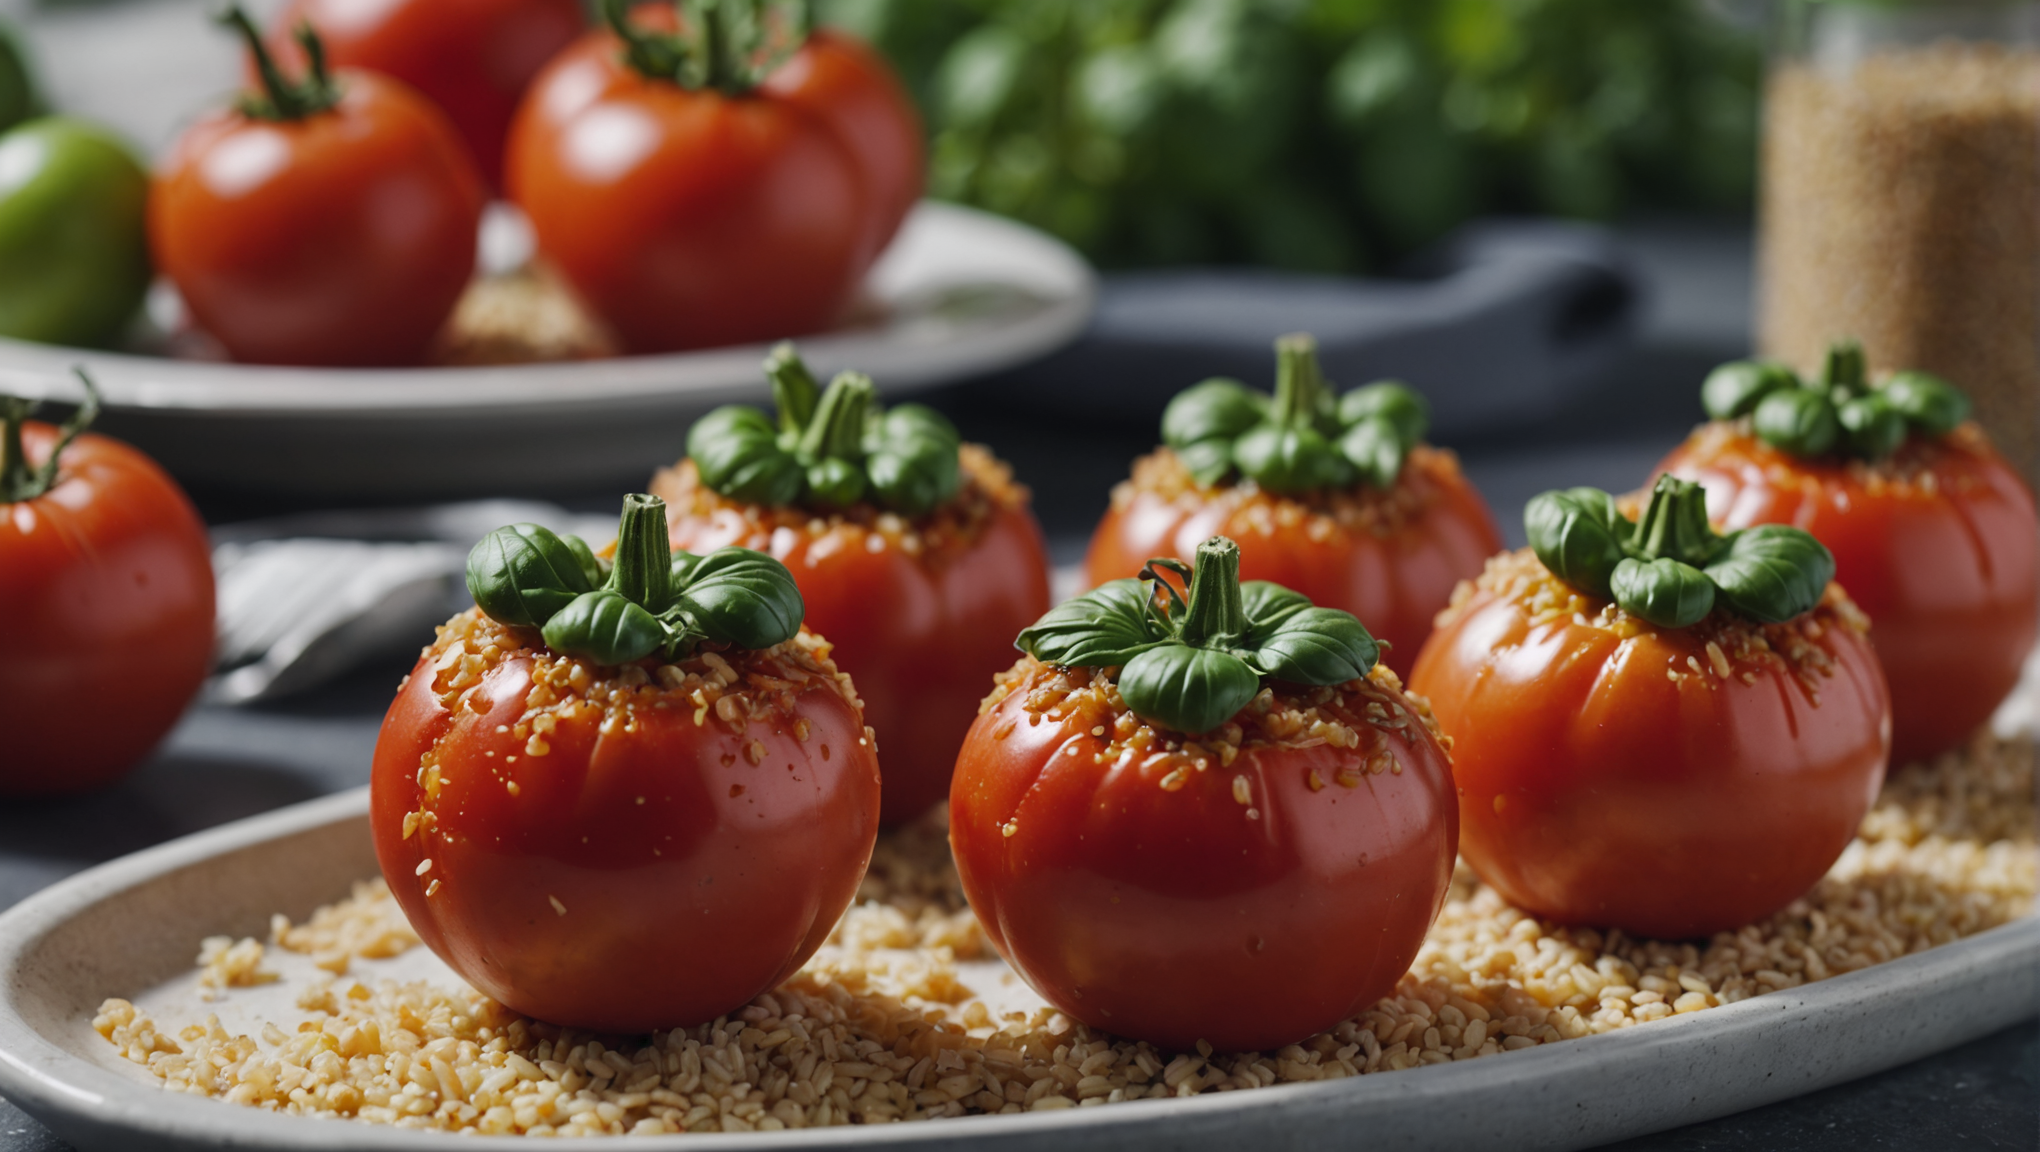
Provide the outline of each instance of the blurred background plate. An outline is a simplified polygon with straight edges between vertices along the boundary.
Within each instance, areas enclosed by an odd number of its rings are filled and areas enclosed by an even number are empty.
[[[79,393],[69,371],[76,364],[92,372],[108,408],[96,428],[142,447],[186,484],[205,489],[256,489],[279,496],[417,499],[633,483],[679,457],[690,421],[718,403],[770,401],[760,364],[767,346],[749,345],[678,354],[507,366],[353,370],[260,367],[91,351],[0,339],[0,391],[69,400]],[[917,207],[866,283],[862,324],[800,340],[803,353],[821,377],[852,367],[875,376],[891,397],[1008,367],[1050,353],[1082,332],[1096,297],[1095,276],[1080,256],[1043,232],[971,209],[930,202]]]

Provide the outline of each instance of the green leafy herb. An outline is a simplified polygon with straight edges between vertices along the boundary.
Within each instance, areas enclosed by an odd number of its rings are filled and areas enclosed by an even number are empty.
[[[782,643],[798,633],[805,605],[789,572],[775,559],[752,550],[728,546],[703,556],[673,551],[668,544],[664,502],[646,494],[625,498],[614,562],[604,570],[584,541],[530,523],[494,530],[471,551],[467,564],[467,587],[484,613],[506,625],[540,629],[547,646],[561,654],[615,666],[661,653],[667,660],[684,656],[706,641],[755,650]]]
[[[1303,595],[1269,582],[1239,582],[1239,547],[1230,539],[1214,537],[1198,547],[1195,569],[1171,559],[1152,559],[1137,579],[1114,580],[1054,608],[1016,638],[1016,646],[1046,663],[1074,667],[1121,667],[1118,688],[1131,711],[1145,719],[1191,735],[1208,731],[1229,720],[1259,692],[1264,677],[1308,685],[1340,684],[1365,676],[1379,658],[1379,646],[1358,619],[1346,612],[1316,607]],[[1187,583],[1187,601],[1163,575],[1170,572]]]
[[[960,436],[948,420],[928,407],[912,404],[881,411],[871,379],[860,373],[842,372],[822,391],[790,344],[775,347],[765,363],[778,411],[777,423],[756,409],[734,405],[713,409],[690,429],[686,446],[704,485],[729,498],[774,507],[798,504],[823,510],[840,509],[867,500],[910,517],[925,515],[953,498],[961,485]]]
[[[1698,484],[1663,475],[1655,485],[1639,521],[1626,520],[1606,493],[1590,487],[1548,492],[1533,498],[1526,510],[1526,529],[1533,551],[1555,576],[1585,593],[1614,600],[1624,611],[1662,627],[1684,628],[1705,618],[1718,602],[1751,619],[1768,624],[1791,619],[1815,607],[1835,573],[1832,555],[1815,538],[1797,528],[1767,525],[1718,536],[1706,522],[1705,493]]]
[[[1164,411],[1162,437],[1200,485],[1217,485],[1235,472],[1269,491],[1284,495],[1349,487],[1356,479],[1379,489],[1395,484],[1409,450],[1423,439],[1428,427],[1428,406],[1420,395],[1401,383],[1389,381],[1367,385],[1336,399],[1319,366],[1314,339],[1306,334],[1294,334],[1277,339],[1277,379],[1273,397],[1257,393],[1230,379],[1210,379],[1176,395]]]
[[[1941,379],[1920,371],[1900,371],[1874,387],[1870,381],[1864,348],[1856,341],[1837,341],[1827,350],[1817,380],[1809,385],[1783,365],[1765,361],[1737,361],[1718,366],[1702,384],[1702,403],[1711,418],[1722,421],[1748,417],[1755,437],[1774,448],[1804,459],[1838,454],[1873,461],[1890,456],[1912,435],[1938,437],[1953,431],[1970,413],[1970,402],[1962,392]]]

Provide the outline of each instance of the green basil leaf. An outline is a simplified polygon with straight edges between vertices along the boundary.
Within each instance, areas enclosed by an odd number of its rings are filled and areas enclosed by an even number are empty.
[[[1312,606],[1312,601],[1303,594],[1269,581],[1246,581],[1241,584],[1242,606],[1247,625],[1248,643],[1259,643],[1251,638],[1271,633],[1296,614]]]
[[[593,550],[582,538],[576,535],[568,534],[559,537],[573,553],[591,588],[600,585],[608,579],[610,569],[609,564],[596,555]]]
[[[1888,379],[1878,393],[1912,425],[1928,435],[1941,436],[1952,431],[1969,417],[1972,403],[1963,392],[1939,377],[1915,370],[1896,373]]]
[[[1015,646],[1045,663],[1069,667],[1106,667],[1125,664],[1133,656],[1163,642],[1165,637],[1156,633],[1148,609],[1151,592],[1145,583],[1134,578],[1116,579],[1054,607],[1016,637]]]
[[[1255,628],[1238,654],[1260,673],[1297,684],[1314,685],[1341,684],[1365,676],[1380,658],[1379,645],[1359,620],[1349,612],[1319,607],[1308,607],[1288,615],[1280,625],[1263,635]]]
[[[1233,446],[1234,461],[1242,473],[1264,489],[1281,495],[1347,487],[1354,477],[1354,468],[1322,435],[1312,428],[1260,425],[1237,439]]]
[[[685,584],[677,589],[674,614],[690,622],[704,638],[726,642],[751,650],[768,648],[792,638],[799,630],[804,614],[804,603],[796,582],[782,563],[763,553],[739,547],[724,547],[701,558],[685,575]]]
[[[1862,458],[1875,461],[1890,455],[1903,443],[1909,431],[1906,418],[1877,392],[1851,398],[1837,408],[1837,417],[1851,451]]]
[[[1621,515],[1608,493],[1592,488],[1547,491],[1533,498],[1525,508],[1525,526],[1530,545],[1544,566],[1564,582],[1591,594],[1606,597],[1610,595],[1610,580],[1617,565],[1626,557],[1622,542],[1634,527]]]
[[[1391,425],[1401,446],[1405,451],[1422,441],[1429,429],[1430,409],[1428,402],[1420,393],[1398,381],[1381,381],[1358,388],[1345,394],[1339,401],[1337,412],[1340,426],[1347,429],[1367,419],[1383,419]]]
[[[1165,409],[1162,421],[1163,440],[1168,445],[1179,450],[1193,444],[1214,439],[1233,440],[1267,418],[1268,398],[1233,379],[1213,378],[1197,384],[1173,397]]]
[[[1246,662],[1228,653],[1171,643],[1148,649],[1128,659],[1121,672],[1117,686],[1128,708],[1144,719],[1192,736],[1207,732],[1223,724],[1254,698],[1260,688],[1260,678]]]
[[[1713,608],[1716,587],[1701,570],[1669,557],[1647,561],[1625,558],[1613,570],[1610,582],[1614,600],[1624,611],[1664,628],[1685,628],[1705,618]]]
[[[1233,440],[1224,438],[1213,438],[1174,448],[1179,459],[1199,486],[1209,487],[1223,479],[1233,469]]]
[[[573,547],[549,530],[537,524],[523,523],[496,529],[471,549],[466,562],[467,589],[486,615],[505,625],[539,628],[581,594],[588,592],[594,585]]]
[[[1754,409],[1753,424],[1758,438],[1775,448],[1796,456],[1813,457],[1825,455],[1835,447],[1841,431],[1832,401],[1823,391],[1807,388],[1796,388],[1776,391],[1764,397]]]
[[[543,627],[544,642],[556,653],[609,665],[628,663],[653,654],[667,641],[667,629],[654,615],[620,594],[605,588],[583,593],[550,618]]]
[[[1406,446],[1395,427],[1385,418],[1367,417],[1352,425],[1341,438],[1338,446],[1341,453],[1355,468],[1363,482],[1376,489],[1385,490],[1393,487],[1402,468]]]
[[[806,467],[804,475],[807,495],[813,503],[827,507],[844,508],[856,503],[865,494],[866,476],[863,468],[851,461],[836,457],[826,457]]]
[[[924,516],[953,498],[962,481],[956,446],[938,444],[905,453],[882,450],[866,458],[866,468],[872,489],[880,503],[908,517]]]
[[[1796,617],[1816,606],[1836,571],[1832,554],[1818,540],[1802,530],[1779,525],[1763,525],[1738,532],[1730,538],[1727,552],[1704,569],[1730,607],[1748,618],[1764,623],[1778,623]]]
[[[752,408],[732,405],[715,409],[696,422],[689,431],[686,448],[706,486],[729,498],[770,506],[784,506],[799,497],[804,477],[799,461],[779,443],[778,431],[764,414]]]
[[[952,451],[961,445],[962,437],[954,424],[936,410],[922,404],[906,403],[885,410],[877,425],[880,438],[886,441],[913,439],[937,439],[948,443]]]
[[[1713,420],[1731,420],[1752,412],[1764,397],[1775,391],[1799,387],[1798,377],[1785,365],[1769,361],[1744,360],[1726,363],[1715,368],[1701,385],[1702,406]]]

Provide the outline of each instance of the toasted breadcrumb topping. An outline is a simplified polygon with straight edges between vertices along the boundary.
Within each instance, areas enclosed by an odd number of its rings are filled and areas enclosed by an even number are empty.
[[[1263,534],[1271,534],[1278,528],[1302,527],[1313,540],[1327,539],[1337,530],[1386,537],[1395,535],[1437,502],[1443,488],[1464,486],[1456,455],[1450,451],[1420,444],[1410,450],[1396,483],[1387,491],[1357,484],[1350,488],[1287,496],[1270,493],[1242,476],[1214,486],[1200,486],[1173,450],[1164,446],[1135,461],[1130,479],[1114,486],[1111,507],[1124,512],[1139,496],[1225,509],[1227,520],[1240,515]]]
[[[1721,607],[1684,631],[1703,645],[1704,656],[1689,656],[1688,667],[1669,672],[1675,681],[1697,676],[1704,682],[1737,680],[1752,685],[1760,675],[1781,669],[1803,685],[1816,704],[1821,683],[1835,674],[1833,656],[1817,642],[1829,629],[1842,628],[1866,636],[1871,623],[1838,584],[1830,583],[1819,604],[1799,617],[1777,624],[1760,624]],[[1447,607],[1436,616],[1435,625],[1441,630],[1456,622],[1479,592],[1516,605],[1533,629],[1561,623],[1604,631],[1624,640],[1658,630],[1656,626],[1621,609],[1616,603],[1578,590],[1552,574],[1529,548],[1491,556],[1478,578],[1459,582]]]
[[[727,497],[702,484],[692,459],[657,472],[649,491],[667,502],[669,524],[691,521],[732,525],[736,542],[783,557],[803,535],[811,541],[809,556],[847,548],[863,548],[876,552],[888,547],[935,562],[971,549],[999,511],[1026,509],[1031,496],[1027,488],[1014,481],[1011,468],[981,445],[965,443],[959,450],[961,484],[951,500],[922,516],[910,519],[865,501],[826,515],[797,506],[767,507]]]
[[[1969,468],[1949,468],[1966,457],[1984,457],[1994,454],[1989,439],[1975,422],[1965,422],[1943,437],[1911,435],[1891,454],[1875,461],[1856,459],[1807,461],[1771,447],[1756,438],[1750,416],[1730,421],[1713,421],[1700,426],[1685,452],[1702,461],[1726,453],[1740,454],[1765,465],[1765,478],[1774,488],[1819,488],[1828,475],[1839,474],[1871,496],[1925,496],[1962,493],[1980,483],[1979,473]]]
[[[1420,729],[1449,752],[1451,741],[1439,731],[1427,700],[1404,692],[1398,676],[1385,665],[1378,665],[1365,677],[1337,685],[1311,687],[1270,680],[1239,714],[1212,732],[1192,737],[1149,722],[1128,710],[1116,686],[1120,668],[1061,668],[1027,656],[996,677],[994,690],[980,705],[981,716],[1015,694],[1023,697],[1022,710],[1030,726],[1045,720],[1059,724],[1076,717],[1104,744],[1091,758],[1095,764],[1166,766],[1160,785],[1171,792],[1181,788],[1190,773],[1229,768],[1242,751],[1266,748],[1300,749],[1326,745],[1360,752],[1335,780],[1345,787],[1357,787],[1365,774],[1400,773],[1402,769],[1384,733],[1412,735]],[[1005,739],[1021,721],[1011,715],[992,731],[995,739]],[[1327,782],[1320,779],[1311,784],[1314,790]]]

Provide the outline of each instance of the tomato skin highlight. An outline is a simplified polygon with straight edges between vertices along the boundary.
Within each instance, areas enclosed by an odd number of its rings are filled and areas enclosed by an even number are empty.
[[[1511,903],[1538,917],[1668,939],[1694,938],[1747,925],[1787,905],[1819,880],[1855,834],[1881,784],[1890,745],[1889,697],[1867,638],[1818,608],[1819,636],[1806,639],[1832,662],[1833,675],[1818,678],[1818,702],[1797,676],[1780,666],[1737,662],[1730,678],[1716,676],[1700,628],[1660,630],[1645,624],[1629,639],[1563,616],[1537,624],[1523,597],[1480,586],[1446,617],[1418,659],[1411,690],[1426,697],[1453,744],[1463,858]]]
[[[522,94],[544,65],[579,36],[586,25],[577,0],[317,0],[294,0],[271,25],[269,48],[294,73],[303,56],[291,36],[302,23],[309,22],[320,35],[331,67],[374,71],[399,79],[435,104],[456,128],[489,185],[501,187],[505,138]]]
[[[1304,594],[1318,605],[1353,612],[1377,639],[1389,642],[1382,661],[1405,676],[1457,582],[1478,573],[1483,561],[1503,547],[1491,510],[1448,453],[1421,447],[1413,451],[1398,486],[1408,485],[1424,509],[1388,534],[1347,527],[1311,512],[1304,503],[1235,484],[1169,495],[1146,489],[1139,478],[1146,461],[1136,467],[1136,481],[1114,494],[1112,506],[1094,531],[1086,559],[1086,579],[1094,587],[1112,579],[1135,576],[1150,557],[1172,556],[1189,562],[1198,544],[1215,534],[1230,537],[1241,545],[1241,579],[1270,581]]]
[[[922,186],[919,128],[903,92],[875,55],[835,33],[818,33],[759,87],[741,97],[645,78],[621,60],[621,45],[611,32],[597,29],[560,55],[534,83],[513,125],[506,160],[507,189],[531,219],[540,248],[634,352],[660,352],[758,341],[819,331],[835,323]],[[646,28],[672,28],[671,9],[650,6],[632,17]]]
[[[439,111],[401,83],[369,72],[339,73],[342,98],[332,109],[295,121],[253,120],[233,109],[210,113],[184,132],[158,171],[148,204],[150,241],[157,267],[174,282],[195,320],[241,362],[324,366],[384,366],[420,362],[472,278],[484,187],[457,135]]]
[[[180,488],[149,458],[117,440],[86,433],[64,450],[58,483],[37,499],[0,505],[0,725],[8,745],[0,761],[0,796],[71,793],[111,782],[139,762],[175,725],[209,671],[214,643],[215,592],[206,527]],[[27,460],[39,467],[58,438],[55,427],[31,420],[22,426]]]
[[[398,693],[379,735],[371,786],[372,819],[379,862],[399,902],[425,942],[472,984],[518,1012],[563,1025],[630,1034],[699,1023],[733,1010],[792,975],[821,944],[855,894],[876,839],[879,770],[857,709],[832,687],[817,682],[798,693],[796,716],[757,717],[738,735],[711,711],[700,726],[686,701],[636,710],[634,725],[601,732],[601,714],[560,721],[541,757],[515,731],[532,687],[533,656],[523,652],[499,663],[451,710],[441,700],[430,650]],[[435,750],[441,790],[435,801],[420,784],[421,762]],[[436,815],[433,827],[406,834],[406,817],[426,808]]]
[[[1356,788],[1330,782],[1357,754],[1334,747],[1242,749],[1231,765],[1191,773],[1178,791],[1161,786],[1165,765],[1097,765],[1091,758],[1106,747],[1115,717],[1087,706],[1034,724],[1024,708],[1031,679],[977,719],[961,751],[950,801],[952,846],[965,892],[997,951],[1053,1006],[1094,1027],[1175,1050],[1202,1040],[1222,1051],[1270,1050],[1328,1028],[1394,990],[1445,899],[1453,868],[1457,818],[1447,757],[1429,737],[1383,734],[1401,771],[1364,776]],[[1236,776],[1246,777],[1253,816],[1234,794]]]
[[[1893,698],[1893,764],[1925,759],[1960,745],[2014,688],[2040,629],[2040,528],[2031,491],[1972,423],[1937,441],[1911,441],[1891,461],[1892,468],[1933,477],[1932,485],[1886,483],[1861,465],[1809,462],[1781,453],[1729,424],[1705,424],[1659,465],[1658,471],[1701,482],[1707,488],[1710,516],[1730,529],[1776,522],[1802,528],[1821,540],[1835,556],[1838,581],[1874,624],[1871,635]]]
[[[852,675],[864,704],[864,717],[877,734],[884,777],[883,820],[894,826],[920,817],[947,794],[957,752],[973,722],[991,675],[1012,663],[1014,637],[1050,607],[1046,549],[1037,523],[1025,508],[1000,508],[972,543],[956,554],[911,556],[893,545],[876,551],[833,530],[818,536],[800,531],[784,537],[732,514],[699,519],[676,511],[668,523],[674,548],[703,553],[731,544],[769,552],[789,568],[801,590],[810,627],[832,639],[838,664]]]

